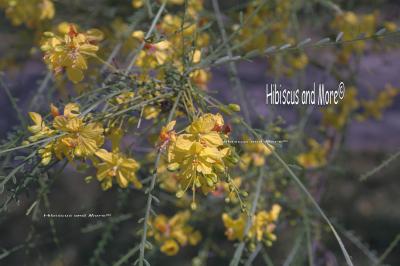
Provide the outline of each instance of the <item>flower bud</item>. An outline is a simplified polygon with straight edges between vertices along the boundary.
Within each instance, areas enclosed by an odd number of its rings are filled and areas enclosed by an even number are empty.
[[[176,192],[176,197],[178,198],[182,198],[184,194],[184,191],[182,190],[180,190]]]
[[[179,166],[179,164],[177,163],[170,163],[172,164],[168,164],[167,169],[172,172],[178,170]]]
[[[228,105],[229,109],[235,112],[240,112],[241,109],[239,105],[238,104],[234,104],[232,103]]]

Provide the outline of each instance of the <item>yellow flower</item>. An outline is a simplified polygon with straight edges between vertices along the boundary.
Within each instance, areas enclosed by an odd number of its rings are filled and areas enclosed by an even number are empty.
[[[297,56],[294,56],[289,59],[289,62],[292,67],[296,70],[300,70],[304,69],[307,65],[309,61],[307,56],[305,53],[301,53]]]
[[[187,225],[190,218],[190,211],[177,212],[173,217],[169,218],[163,214],[157,215],[154,219],[150,221],[151,227],[148,234],[154,238],[161,246],[160,250],[167,255],[171,256],[176,254],[179,250],[180,247],[184,247],[188,244],[192,245],[196,245],[201,239],[201,235],[199,231],[194,230],[191,226]]]
[[[136,8],[141,8],[143,5],[143,0],[132,0],[132,2],[131,2],[133,7]]]
[[[268,246],[272,245],[272,242],[276,240],[276,237],[273,233],[276,227],[275,223],[277,220],[281,211],[281,206],[277,204],[274,204],[269,212],[265,211],[261,211],[257,213],[252,217],[251,222],[251,226],[246,237],[248,242],[261,242],[261,241],[265,242]],[[224,213],[222,215],[222,220],[226,229],[225,234],[230,241],[237,240],[242,241],[244,238],[244,233],[246,224],[248,219],[246,215],[242,214],[236,219],[231,218],[228,214]]]
[[[126,91],[128,92],[123,92],[117,96],[115,98],[115,102],[120,105],[126,104],[127,103],[131,101],[134,97],[134,92],[132,92]]]
[[[55,12],[53,2],[49,0],[31,0],[27,1],[23,0],[4,0],[0,2],[0,7],[5,9],[6,15],[11,21],[13,25],[18,26],[24,23],[27,26],[31,28],[38,26],[39,23],[44,20],[48,20],[53,18]]]
[[[160,148],[164,148],[170,141],[176,141],[176,133],[174,130],[175,124],[176,126],[176,121],[170,121],[166,126],[162,127],[162,128],[159,135],[159,140],[158,140]]]
[[[202,55],[201,48],[208,46],[209,34],[205,32],[198,32],[198,27],[204,22],[203,19],[196,18],[196,10],[190,15],[191,9],[193,10],[200,7],[195,7],[194,1],[189,1],[189,5],[187,10],[185,22],[182,21],[182,17],[178,15],[173,15],[169,14],[165,15],[158,28],[163,35],[167,36],[168,41],[171,43],[171,48],[169,52],[169,60],[179,71],[183,72],[182,56],[184,57],[193,64],[199,63]]]
[[[53,157],[53,152],[54,144],[55,143],[51,142],[48,144],[44,146],[46,147],[40,148],[38,151],[39,156],[40,154],[41,160],[41,164],[44,165],[48,165]]]
[[[242,154],[240,159],[239,166],[243,171],[247,170],[250,165],[252,165],[258,167],[263,166],[265,163],[265,157],[270,155],[271,154],[271,150],[274,150],[274,147],[268,144],[265,144],[261,142],[250,140],[247,135],[243,136],[243,140],[246,141],[243,146],[244,153]]]
[[[197,69],[192,72],[189,75],[192,81],[200,88],[206,90],[207,88],[207,84],[211,78],[211,72],[203,69]]]
[[[64,109],[64,114],[55,117],[53,123],[53,127],[61,133],[63,133],[62,137],[57,138],[54,147],[55,153],[58,158],[61,159],[65,156],[71,161],[75,156],[84,158],[93,155],[100,147],[104,143],[103,129],[102,125],[98,123],[85,123],[82,117],[79,117],[79,106],[75,104],[67,104]]]
[[[96,156],[100,158],[102,162],[94,164],[97,169],[97,178],[101,183],[104,190],[111,188],[113,178],[115,178],[120,187],[125,188],[131,183],[138,189],[142,188],[142,184],[140,182],[137,178],[135,173],[139,168],[139,164],[133,159],[127,157],[121,153],[115,151],[109,152],[103,149],[101,149],[96,152]]]
[[[359,120],[363,121],[369,117],[371,117],[375,119],[380,119],[382,116],[383,111],[393,103],[393,99],[399,94],[400,90],[390,85],[388,85],[385,89],[378,93],[377,97],[375,99],[369,100],[362,100],[361,103],[362,108],[363,106],[364,112],[359,116]]]
[[[176,193],[179,198],[191,187],[193,197],[192,208],[196,209],[195,200],[195,192],[199,187],[204,194],[215,190],[219,180],[218,174],[225,172],[225,164],[223,159],[228,155],[230,151],[229,147],[225,147],[224,144],[221,131],[224,124],[223,117],[219,114],[204,114],[193,122],[185,129],[185,133],[177,135],[175,140],[169,142],[167,153],[168,161],[169,165],[167,169],[178,170],[178,177],[180,185],[180,190]]]
[[[237,219],[233,219],[226,213],[222,213],[222,218],[224,225],[226,229],[225,234],[229,240],[233,241],[234,240],[243,240],[245,225],[246,225],[247,217],[246,215],[242,214]]]
[[[74,103],[70,103],[65,106],[63,114],[60,115],[59,110],[53,105],[51,105],[51,114],[53,115],[54,119],[51,127],[46,125],[41,116],[37,113],[31,112],[30,115],[34,123],[34,125],[28,127],[28,130],[35,134],[27,139],[32,142],[58,134],[60,134],[60,136],[51,141],[38,151],[40,156],[41,156],[43,164],[49,164],[53,154],[60,160],[65,157],[70,161],[76,157],[85,158],[94,154],[104,142],[103,129],[102,125],[98,123],[88,123],[84,122],[84,118],[80,117],[79,106]]]
[[[169,41],[165,40],[155,43],[151,43],[144,40],[144,31],[136,31],[132,33],[132,37],[139,42],[145,42],[143,50],[140,51],[135,63],[138,67],[142,67],[148,69],[152,69],[164,64],[167,60],[170,52],[171,44]]]
[[[351,40],[357,38],[361,34],[366,34],[366,36],[370,36],[376,32],[377,28],[378,12],[376,12],[369,14],[360,15],[350,11],[346,12],[338,13],[334,19],[331,24],[331,28],[338,32],[343,32],[342,40],[346,41]],[[366,45],[364,41],[358,41],[342,47],[338,55],[338,61],[341,63],[347,63],[353,53],[362,53],[365,49]]]
[[[143,116],[146,120],[150,120],[155,118],[158,117],[159,113],[161,112],[160,108],[159,108],[152,106],[146,106],[143,111]]]
[[[262,241],[264,240],[267,245],[268,246],[272,245],[272,242],[276,240],[276,235],[272,233],[275,229],[275,227],[276,227],[274,223],[278,218],[281,208],[278,204],[274,204],[270,212],[262,211],[260,212],[255,216],[254,223],[251,230],[250,231],[250,235],[254,235],[257,241]]]
[[[396,23],[388,21],[384,23],[384,25],[387,30],[387,31],[391,32],[395,32],[397,30],[397,26]]]
[[[329,149],[329,145],[326,141],[324,145],[320,145],[317,141],[313,139],[309,139],[308,143],[311,149],[308,152],[300,154],[297,157],[297,162],[302,166],[306,168],[315,168],[324,166],[327,162],[327,157]]]
[[[68,77],[72,82],[77,83],[81,81],[84,77],[83,72],[88,68],[87,63],[87,59],[89,56],[96,57],[96,53],[99,49],[98,46],[93,43],[102,39],[102,33],[97,29],[90,30],[85,33],[78,33],[74,25],[70,24],[69,32],[64,34],[64,36],[58,36],[50,32],[44,34],[46,38],[42,43],[41,50],[45,52],[44,59],[49,68],[55,71],[56,75],[65,69]]]

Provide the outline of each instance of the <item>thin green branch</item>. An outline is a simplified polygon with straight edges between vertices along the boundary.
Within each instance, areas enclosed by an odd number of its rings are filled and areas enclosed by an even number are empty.
[[[364,181],[368,178],[372,176],[380,171],[387,166],[396,159],[400,156],[400,149],[399,151],[395,153],[385,160],[380,164],[371,170],[366,173],[362,174],[359,179],[360,181]]]
[[[300,188],[306,195],[328,225],[332,231],[338,243],[345,258],[346,262],[349,266],[353,266],[352,260],[345,247],[340,236],[339,235],[330,220],[325,214],[309,191],[307,189],[285,161],[281,157],[276,151],[267,145],[266,146],[272,154],[289,174],[291,177],[297,184]],[[261,140],[259,134],[253,129],[244,121],[242,119],[242,124],[256,137]]]
[[[26,121],[24,116],[23,116],[19,107],[14,97],[12,96],[11,92],[8,87],[5,83],[2,77],[4,73],[0,73],[0,84],[3,88],[13,107],[17,114],[17,116],[20,121],[22,125],[26,125]]]
[[[245,120],[247,123],[251,123],[249,111],[248,106],[245,95],[244,96],[242,85],[238,73],[235,62],[231,61],[229,64],[229,68],[234,91],[236,95],[235,96],[239,101],[240,105],[242,109]],[[217,22],[222,38],[225,47],[227,51],[227,56],[232,57],[233,55],[232,50],[227,40],[227,36],[224,25],[222,19],[222,15],[219,7],[218,0],[213,0],[212,2],[216,17]]]
[[[145,39],[141,44],[137,50],[133,58],[128,66],[125,71],[126,76],[131,70],[141,50],[144,48],[145,44],[145,40],[149,38],[152,34],[159,19],[160,19],[161,15],[165,8],[167,0],[164,0],[157,13],[153,20],[151,25],[149,29],[144,38]]]
[[[285,46],[288,44],[283,44],[280,46],[272,46],[267,48],[261,53],[250,53],[246,55],[235,55],[222,57],[214,59],[210,58],[206,58],[196,65],[195,65],[187,71],[189,73],[197,69],[205,68],[219,65],[228,63],[232,61],[249,60],[257,57],[258,56],[268,56],[288,52],[296,52],[296,51],[314,48],[323,48],[340,45],[344,46],[349,45],[356,42],[363,41],[368,41],[378,39],[383,39],[389,37],[393,37],[399,35],[400,31],[396,31],[394,32],[389,32],[381,34],[376,34],[369,36],[359,37],[351,40],[341,41],[332,41],[331,42],[329,38],[321,39],[326,41],[321,42],[321,40],[311,44],[311,38],[307,39],[308,41],[304,43],[300,42],[296,45],[290,46]]]
[[[246,223],[245,229],[243,235],[243,240],[239,244],[236,249],[233,257],[229,265],[232,266],[238,266],[245,246],[245,239],[252,225],[252,220],[256,211],[257,206],[259,198],[261,192],[261,188],[263,183],[264,175],[264,168],[260,166],[260,171],[258,179],[256,185],[256,189],[254,198],[252,204],[251,210],[247,220]]]
[[[152,206],[152,202],[153,198],[152,192],[154,189],[156,183],[158,166],[162,155],[162,150],[160,149],[157,154],[156,160],[154,166],[154,172],[150,184],[146,191],[147,195],[148,194],[146,207],[145,214],[143,221],[143,228],[141,241],[139,247],[139,256],[138,263],[139,261],[139,266],[143,266],[145,261],[145,250],[147,239],[148,223],[150,216]],[[167,124],[172,120],[181,97],[182,92],[181,90],[178,94],[174,104],[170,112],[168,117]]]
[[[378,266],[382,264],[382,263],[386,258],[393,250],[397,245],[400,241],[400,234],[397,234],[397,235],[394,240],[393,240],[385,251],[379,258],[378,262],[375,263],[374,266]]]

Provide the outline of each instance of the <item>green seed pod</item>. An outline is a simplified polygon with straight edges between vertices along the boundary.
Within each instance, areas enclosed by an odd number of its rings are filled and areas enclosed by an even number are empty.
[[[236,117],[234,118],[230,121],[234,124],[241,124],[242,122],[242,120],[240,118]]]
[[[228,105],[229,109],[235,112],[240,112],[241,109],[239,105],[238,104],[234,104],[232,103]]]
[[[178,198],[182,198],[184,195],[184,191],[182,190],[178,190],[176,193],[176,197]]]
[[[45,32],[42,34],[46,37],[50,37],[48,38],[54,37],[54,34],[51,32]]]
[[[214,166],[217,171],[220,172],[224,172],[225,170],[224,166],[220,164],[215,164]]]
[[[238,163],[239,161],[239,159],[235,156],[227,156],[226,159],[228,162],[234,165]]]
[[[207,184],[209,187],[213,187],[214,185],[214,184],[213,180],[209,177],[207,177],[206,180]]]
[[[232,112],[229,108],[229,107],[222,105],[220,106],[219,107],[220,111],[228,115],[232,115]]]

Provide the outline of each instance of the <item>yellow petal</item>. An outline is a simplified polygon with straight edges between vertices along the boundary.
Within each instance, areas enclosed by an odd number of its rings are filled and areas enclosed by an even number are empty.
[[[80,108],[78,104],[74,103],[68,103],[64,108],[64,116],[69,117],[76,117],[78,116],[80,112]]]
[[[142,31],[134,31],[131,36],[141,41],[144,39],[144,32]]]
[[[67,70],[67,75],[68,79],[75,83],[77,83],[83,80],[84,76],[82,71],[80,69],[76,68],[68,67]]]
[[[201,51],[199,50],[195,50],[193,54],[193,57],[192,62],[195,63],[195,64],[200,62],[201,58]]]
[[[114,163],[113,162],[113,158],[112,153],[109,152],[104,149],[100,149],[96,151],[95,155],[104,161],[110,164]]]
[[[160,249],[161,251],[162,252],[169,256],[172,256],[178,253],[179,249],[178,243],[176,241],[172,240],[167,240],[161,247]]]
[[[117,174],[117,181],[120,186],[120,187],[125,188],[128,186],[129,182],[126,177],[125,177],[121,171],[118,171]]]
[[[209,144],[217,147],[223,145],[223,141],[218,132],[214,131],[211,132],[201,136],[201,138],[207,142]]]
[[[29,112],[29,115],[31,119],[34,123],[36,125],[41,125],[42,123],[42,119],[41,115],[35,112]]]

